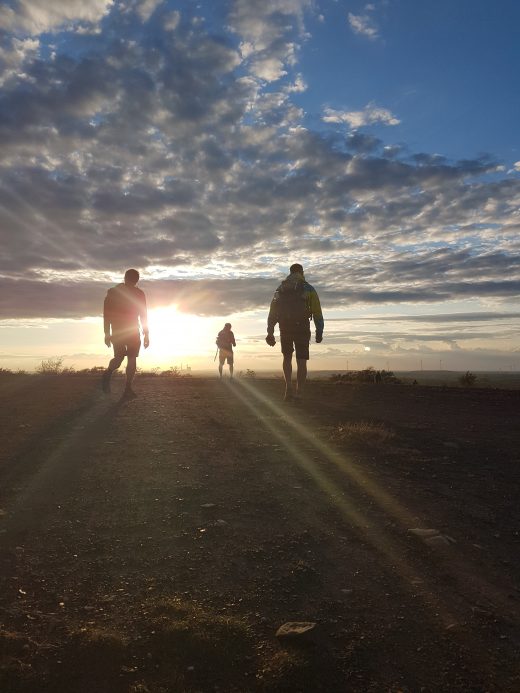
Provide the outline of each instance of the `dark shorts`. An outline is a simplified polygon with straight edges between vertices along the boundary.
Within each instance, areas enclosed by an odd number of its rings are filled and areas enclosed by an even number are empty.
[[[131,357],[138,357],[140,351],[141,341],[139,333],[135,334],[119,335],[112,335],[112,343],[114,351],[114,357],[118,358]]]
[[[302,359],[309,360],[309,345],[311,336],[310,323],[306,320],[304,323],[288,324],[280,324],[280,334],[281,350],[284,355],[291,355],[296,350],[296,359]]]
[[[219,362],[220,364],[224,364],[226,360],[229,365],[233,365],[233,351],[228,349],[221,349],[223,348],[219,349]]]

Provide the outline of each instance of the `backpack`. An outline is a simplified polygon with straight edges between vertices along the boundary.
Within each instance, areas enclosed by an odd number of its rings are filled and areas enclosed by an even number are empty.
[[[219,349],[229,349],[232,347],[230,337],[226,335],[226,334],[223,330],[218,333],[217,337],[216,342],[215,342]]]
[[[309,313],[305,293],[304,282],[285,279],[281,284],[278,290],[277,305],[279,322],[287,322],[298,323],[309,320]]]

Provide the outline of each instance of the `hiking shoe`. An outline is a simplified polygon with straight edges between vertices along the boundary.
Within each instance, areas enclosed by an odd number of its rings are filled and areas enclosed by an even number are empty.
[[[110,382],[111,376],[111,372],[109,371],[105,371],[102,376],[101,382],[101,386],[102,390],[105,394],[109,394],[111,391]]]

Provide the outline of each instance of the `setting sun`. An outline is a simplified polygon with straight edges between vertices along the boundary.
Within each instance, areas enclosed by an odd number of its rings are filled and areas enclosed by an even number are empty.
[[[215,337],[211,320],[197,316],[179,312],[175,305],[149,310],[150,346],[148,352],[152,360],[159,365],[172,365],[172,362],[181,359],[188,361],[193,357],[210,356],[212,352]]]

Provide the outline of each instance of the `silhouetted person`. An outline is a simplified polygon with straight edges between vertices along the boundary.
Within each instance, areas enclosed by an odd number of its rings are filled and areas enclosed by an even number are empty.
[[[309,357],[309,344],[311,336],[310,319],[313,319],[316,331],[315,338],[317,343],[322,342],[323,336],[324,322],[318,295],[314,288],[306,282],[302,266],[297,263],[290,266],[290,274],[280,285],[277,289],[272,300],[268,318],[266,342],[273,347],[276,343],[274,332],[275,324],[279,323],[281,347],[283,355],[283,370],[286,387],[284,400],[288,401],[302,396],[307,375],[307,361]],[[296,350],[297,375],[295,396],[293,395],[292,380],[292,352]]]
[[[226,323],[223,329],[219,332],[216,340],[216,344],[219,350],[219,373],[221,378],[223,374],[223,366],[226,360],[229,366],[230,373],[230,377],[233,377],[234,360],[233,347],[236,347],[235,337],[231,329],[231,323]]]
[[[144,292],[136,287],[139,277],[139,272],[134,269],[127,269],[124,278],[124,282],[108,290],[104,303],[104,325],[105,343],[108,347],[113,346],[114,355],[102,377],[102,387],[104,392],[110,392],[110,381],[112,373],[119,368],[126,355],[127,359],[125,392],[122,397],[131,398],[137,396],[132,389],[132,383],[136,370],[136,360],[139,354],[141,344],[140,327],[144,336],[143,344],[146,349],[149,345],[149,336],[146,300]]]

